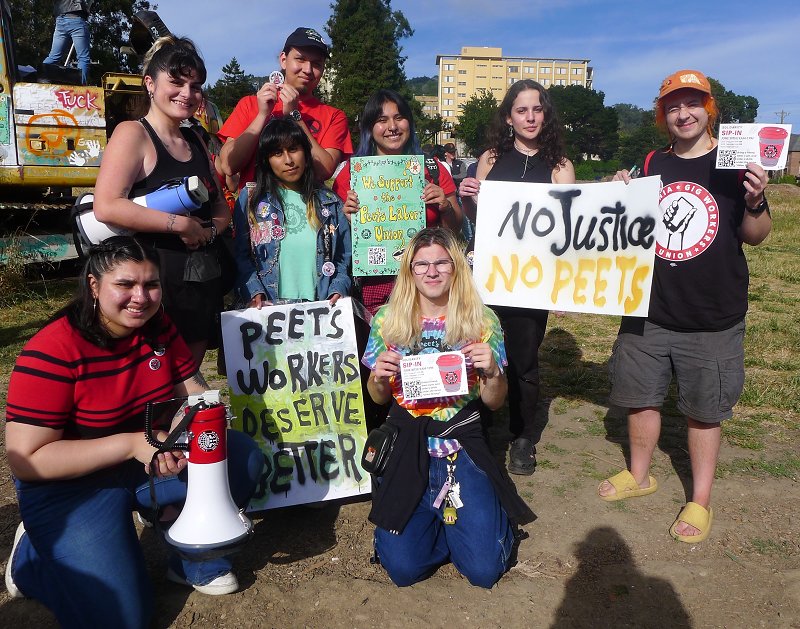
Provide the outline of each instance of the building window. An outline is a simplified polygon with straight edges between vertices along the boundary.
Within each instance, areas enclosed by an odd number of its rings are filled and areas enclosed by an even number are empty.
[[[447,117],[449,116],[453,116],[453,110],[443,110],[443,116]]]
[[[495,80],[501,80],[505,77],[499,76],[493,76],[492,79]]]
[[[450,87],[444,87],[443,89],[443,93],[447,94],[451,94],[454,93],[454,88]]]
[[[487,66],[487,64],[481,64],[479,63],[475,65],[478,67],[486,68]]]
[[[556,86],[557,85],[562,86],[566,85],[566,80],[564,79],[559,79],[555,81]]]
[[[551,68],[552,67],[541,67],[539,71],[541,75],[542,74],[550,74]]]
[[[567,73],[567,68],[562,67],[558,67],[557,69],[556,67],[556,74],[562,75]]]
[[[467,74],[467,71],[462,69],[463,70],[458,70],[458,74],[463,74],[463,75]]]
[[[453,104],[453,99],[444,99],[443,104],[446,105],[452,106]]]
[[[450,83],[454,81],[454,77],[452,76],[444,76],[444,82],[446,83]]]
[[[541,83],[544,87],[548,87],[550,83],[550,80],[548,79],[542,79]]]
[[[515,65],[511,66],[510,64],[508,67],[508,71],[512,73],[518,73],[519,71],[519,66]]]
[[[582,82],[577,80],[573,80],[572,82],[571,80],[571,85],[582,85]]]
[[[524,69],[525,73],[530,73],[528,74],[535,73],[535,69],[534,67],[526,66]]]
[[[487,78],[486,75],[477,75],[476,78],[479,79],[483,79],[485,80]]]
[[[459,81],[458,84],[458,86],[466,86],[466,82],[464,81]]]
[[[443,64],[443,69],[446,71],[450,71],[454,70],[455,67],[454,64]]]
[[[573,68],[572,70],[572,74],[575,75],[580,75],[582,72],[582,68]]]
[[[466,94],[465,92],[463,93],[458,93],[458,97],[461,98],[466,98]]]

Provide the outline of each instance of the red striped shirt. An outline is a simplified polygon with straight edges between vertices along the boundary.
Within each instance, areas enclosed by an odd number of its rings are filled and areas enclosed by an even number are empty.
[[[172,323],[165,316],[163,326],[151,345],[140,332],[118,340],[109,348],[100,348],[85,340],[69,323],[66,317],[61,317],[43,328],[26,344],[17,360],[10,379],[5,419],[64,431],[64,438],[94,438],[116,433],[143,431],[145,406],[148,401],[163,401],[172,398],[174,386],[199,371],[190,351]]]

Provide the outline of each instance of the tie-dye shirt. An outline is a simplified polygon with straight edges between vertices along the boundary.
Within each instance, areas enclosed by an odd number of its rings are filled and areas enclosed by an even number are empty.
[[[386,350],[392,350],[403,356],[459,350],[469,343],[463,343],[454,347],[445,344],[445,317],[431,318],[423,318],[420,347],[412,348],[391,345],[387,346],[383,339],[381,330],[388,306],[380,308],[373,319],[369,340],[362,361],[370,370],[374,370],[379,355]],[[400,374],[391,378],[390,382],[394,399],[412,415],[416,417],[427,415],[438,421],[446,421],[451,418],[471,401],[478,398],[480,394],[479,378],[470,358],[465,358],[469,394],[465,395],[417,400],[406,400],[403,396],[403,388]],[[489,344],[494,354],[495,359],[502,371],[507,364],[502,328],[494,312],[488,308],[484,308],[485,318],[489,324],[483,332],[483,337],[478,341]]]

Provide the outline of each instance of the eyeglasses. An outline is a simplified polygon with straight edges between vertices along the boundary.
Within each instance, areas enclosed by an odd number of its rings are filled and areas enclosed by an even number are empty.
[[[446,260],[442,259],[431,262],[425,261],[418,261],[411,264],[411,269],[415,275],[420,276],[427,274],[430,266],[433,265],[435,269],[438,273],[445,274],[452,273],[454,269],[454,262],[448,259]]]

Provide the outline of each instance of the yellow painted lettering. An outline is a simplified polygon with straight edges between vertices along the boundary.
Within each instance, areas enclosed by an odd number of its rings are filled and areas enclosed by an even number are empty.
[[[570,263],[560,259],[556,259],[556,267],[555,278],[551,295],[551,300],[553,304],[557,303],[558,298],[558,294],[562,289],[567,287],[571,281],[574,274],[572,266]]]
[[[596,307],[604,307],[606,303],[606,298],[604,294],[607,288],[608,281],[602,276],[611,269],[612,263],[611,258],[605,257],[597,258],[596,264],[595,283],[595,288],[593,296],[593,302]]]
[[[519,268],[519,259],[517,254],[510,255],[511,267],[511,272],[507,275],[497,255],[492,257],[490,274],[486,282],[486,287],[489,292],[494,292],[496,283],[497,274],[501,274],[506,291],[511,292],[517,280]]]

